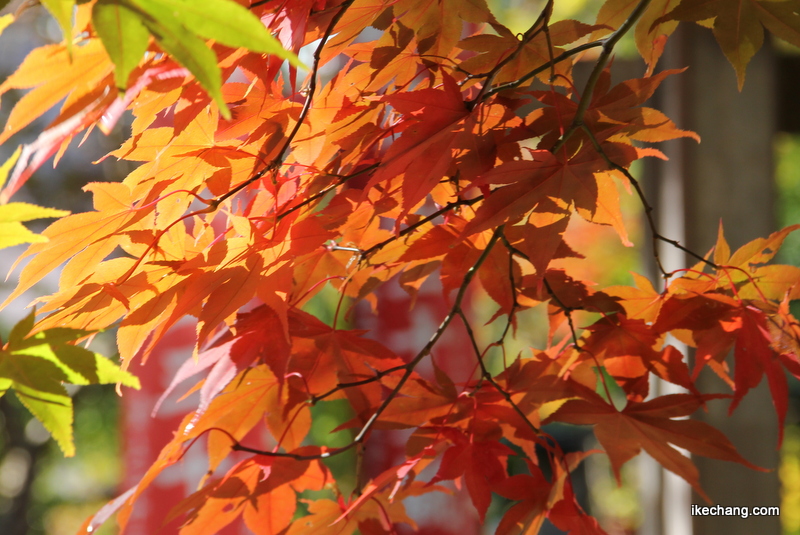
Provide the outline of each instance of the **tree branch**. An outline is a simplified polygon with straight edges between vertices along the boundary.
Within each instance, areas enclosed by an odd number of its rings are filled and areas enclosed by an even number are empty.
[[[380,416],[398,395],[404,385],[412,375],[417,365],[428,355],[447,329],[454,318],[461,313],[461,306],[467,290],[473,278],[499,239],[503,228],[499,227],[493,234],[479,258],[467,272],[460,286],[453,305],[447,315],[442,321],[427,343],[417,354],[413,359],[404,366],[405,372],[391,391],[349,444],[320,454],[303,455],[281,452],[270,452],[242,445],[231,437],[234,442],[232,450],[277,457],[287,457],[299,460],[323,459],[349,450],[364,442]]]
[[[463,206],[470,206],[485,198],[482,194],[471,199],[461,199],[457,201],[449,203],[443,207],[402,230],[395,235],[377,244],[362,252],[361,257],[366,259],[387,245],[409,234],[418,228],[440,216],[456,208]]]
[[[540,429],[531,422],[526,415],[513,400],[510,394],[497,383],[494,378],[488,370],[483,359],[483,355],[480,350],[475,339],[474,332],[463,310],[459,306],[458,313],[467,331],[468,337],[475,353],[481,372],[482,378],[491,384],[535,434],[540,434]]]
[[[552,68],[559,63],[568,59],[574,55],[589,49],[603,46],[606,40],[604,39],[582,44],[564,52],[550,61],[547,62],[532,70],[521,77],[514,81],[499,85],[485,92],[483,99],[485,100],[494,95],[502,91],[514,89],[520,86],[537,75],[547,70]]]
[[[591,102],[595,88],[617,42],[631,29],[647,8],[651,0],[641,0],[625,22],[607,38],[602,42],[602,51],[591,73],[583,91],[571,126],[556,143],[550,151],[555,154],[566,142],[576,130],[582,126],[584,116]]]
[[[653,248],[653,255],[659,270],[665,279],[669,278],[670,274],[666,271],[661,262],[659,255],[657,243],[659,241],[667,243],[683,251],[698,260],[715,269],[720,269],[720,266],[710,261],[686,247],[682,245],[676,240],[670,239],[659,233],[653,215],[654,210],[647,200],[643,190],[637,179],[636,180],[627,169],[612,161],[605,152],[592,131],[583,124],[582,127],[587,134],[597,152],[604,160],[609,167],[622,173],[633,186],[644,208],[645,213],[652,236]]]
[[[542,277],[543,284],[548,293],[559,308],[561,308],[567,319],[571,334],[575,347],[579,349],[581,348],[579,340],[571,313],[577,309],[573,307],[569,307],[563,303],[554,291],[544,275]],[[504,234],[502,238],[510,253],[524,259],[530,263],[530,259],[526,254],[515,247],[507,239]]]
[[[540,15],[523,35],[516,49],[510,54],[497,63],[489,72],[479,93],[471,102],[467,103],[467,108],[471,109],[479,102],[483,101],[486,93],[490,88],[493,81],[497,74],[522,51],[527,44],[543,29],[546,31],[552,11],[554,0],[548,0]]]
[[[299,117],[289,135],[285,138],[284,143],[271,163],[248,179],[213,201],[214,210],[222,202],[263,177],[269,172],[277,170],[285,159],[288,150],[309,112],[317,87],[317,78],[322,50],[333,33],[334,28],[354,0],[347,0],[341,4],[340,9],[330,22],[314,53],[314,61],[310,74],[309,88]]]

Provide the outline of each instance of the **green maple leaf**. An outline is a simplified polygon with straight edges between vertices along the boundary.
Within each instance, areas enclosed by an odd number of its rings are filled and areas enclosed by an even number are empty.
[[[75,452],[72,429],[73,417],[72,401],[63,383],[79,385],[98,384],[118,384],[138,389],[140,385],[136,377],[120,368],[111,360],[73,343],[91,333],[76,329],[56,328],[30,334],[34,324],[34,311],[12,328],[8,342],[0,351],[0,396],[10,389],[14,390],[18,398],[52,435],[66,456],[72,456]]]

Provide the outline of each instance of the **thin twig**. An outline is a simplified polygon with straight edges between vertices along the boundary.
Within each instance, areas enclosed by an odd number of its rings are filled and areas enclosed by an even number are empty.
[[[515,312],[520,306],[517,297],[517,293],[516,282],[514,276],[514,252],[516,249],[511,245],[504,233],[501,233],[501,238],[509,254],[509,280],[511,288],[512,304],[505,327],[501,335],[494,344],[501,347],[513,323]]]
[[[499,92],[517,88],[530,79],[577,54],[586,50],[603,46],[606,40],[602,39],[593,42],[582,44],[564,52],[550,61],[530,71],[514,81],[496,86],[486,91],[483,96],[483,100],[487,100],[490,97]]]
[[[551,150],[555,155],[576,130],[582,126],[584,116],[591,102],[595,88],[616,44],[633,26],[645,11],[651,0],[641,0],[625,22],[602,43],[602,50],[582,92],[572,124],[556,143]]]
[[[313,55],[314,60],[310,75],[309,86],[304,103],[297,121],[272,162],[254,175],[215,200],[212,204],[216,208],[220,203],[234,195],[249,185],[264,177],[269,172],[277,170],[285,159],[289,148],[303,123],[310,109],[312,101],[317,89],[317,79],[322,50],[333,33],[334,28],[354,0],[348,0],[341,4],[340,9],[330,22]]]
[[[208,206],[189,213],[174,221],[159,233],[133,266],[113,284],[120,285],[129,279],[151,249],[155,249],[162,236],[173,226],[183,220],[202,214],[209,214],[215,212],[221,203],[262,178],[268,173],[278,171],[286,156],[285,154],[310,110],[311,103],[316,91],[316,82],[321,54],[323,48],[332,34],[335,26],[354,0],[348,0],[342,4],[340,9],[331,21],[314,54],[314,61],[310,76],[309,89],[299,117],[292,130],[274,159],[262,169],[249,178],[218,197],[209,200],[199,199]],[[328,188],[309,198],[299,205],[278,216],[277,220],[319,198],[332,189],[340,185],[345,181],[341,179],[336,185]],[[357,175],[366,171],[362,170]]]
[[[720,266],[696,253],[690,249],[682,245],[676,240],[670,239],[659,233],[653,215],[654,210],[647,200],[643,190],[637,179],[624,167],[612,161],[604,150],[592,131],[586,125],[582,125],[582,129],[586,132],[594,147],[597,152],[604,160],[609,167],[622,173],[634,188],[644,208],[646,218],[652,235],[653,249],[653,255],[659,270],[663,278],[667,279],[671,276],[665,269],[661,262],[659,254],[657,242],[660,241],[667,243],[683,251],[698,260],[715,269],[720,269]]]
[[[241,451],[277,457],[288,457],[299,460],[323,459],[349,450],[364,442],[380,416],[398,395],[404,385],[412,375],[417,365],[428,355],[447,329],[451,322],[459,313],[467,290],[472,280],[480,267],[485,261],[492,249],[499,239],[503,227],[499,227],[494,233],[480,256],[465,275],[450,311],[440,324],[427,343],[410,362],[405,365],[405,372],[400,378],[398,382],[349,444],[320,454],[302,455],[280,452],[268,452],[242,445],[236,440],[231,449],[235,451]]]
[[[483,359],[483,355],[480,350],[475,339],[474,332],[463,310],[459,306],[458,314],[464,325],[469,339],[477,358],[481,371],[482,378],[491,384],[497,391],[532,430],[537,436],[541,430],[531,422],[526,415],[513,400],[510,394],[497,383],[494,378],[488,370]]]
[[[480,195],[471,199],[462,199],[449,203],[443,207],[431,214],[410,225],[395,235],[369,248],[362,252],[362,258],[366,259],[387,245],[407,235],[423,225],[444,214],[456,208],[463,206],[470,206],[484,199],[484,195]]]
[[[559,308],[561,308],[564,314],[567,319],[573,341],[576,348],[581,349],[580,341],[579,340],[571,313],[574,311],[579,309],[565,305],[554,291],[543,273],[542,278],[543,284],[548,293]],[[512,255],[518,256],[530,262],[529,258],[526,254],[515,247],[510,243],[505,235],[502,236],[504,244]]]
[[[514,51],[497,63],[489,72],[479,93],[472,101],[467,103],[467,108],[472,109],[478,103],[484,100],[485,95],[491,87],[492,82],[498,73],[521,52],[530,41],[536,37],[542,29],[546,30],[553,6],[553,0],[549,0],[538,17],[523,35]],[[539,29],[540,24],[543,26]]]
[[[355,0],[347,0],[341,4],[340,9],[332,19],[318,45],[313,56],[314,60],[310,76],[309,87],[305,101],[299,117],[292,130],[285,140],[283,146],[278,152],[278,160],[283,161],[286,155],[285,154],[304,121],[310,109],[312,100],[315,95],[317,87],[317,78],[322,51],[328,40],[332,34],[335,26]]]
[[[577,309],[565,305],[554,291],[545,277],[543,277],[543,283],[549,294],[563,312],[567,319],[574,345],[578,350],[582,350],[582,346],[576,332],[576,330],[572,316],[572,312]]]
[[[324,197],[326,194],[344,184],[349,180],[358,176],[376,169],[379,165],[378,162],[349,175],[329,175],[332,176],[336,176],[340,179],[336,183],[329,185],[318,192],[306,198],[301,202],[282,212],[276,216],[276,221],[279,221],[290,214]]]
[[[339,391],[349,388],[366,385],[378,381],[385,376],[394,372],[408,369],[409,363],[383,370],[376,371],[374,376],[361,380],[343,383],[339,383],[333,388],[322,394],[316,395],[312,395],[308,402],[314,405]]]

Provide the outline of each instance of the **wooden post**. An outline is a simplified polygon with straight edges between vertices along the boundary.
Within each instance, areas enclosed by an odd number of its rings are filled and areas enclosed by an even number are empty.
[[[683,182],[686,243],[694,251],[704,254],[715,244],[720,219],[732,250],[757,237],[766,236],[775,229],[773,210],[774,185],[773,170],[773,138],[776,131],[776,78],[774,54],[767,44],[749,64],[743,92],[738,92],[734,71],[708,30],[696,27],[687,27],[680,40],[682,64],[691,66],[681,77],[680,114],[667,110],[681,127],[693,130],[701,136],[702,143],[682,142],[676,164],[682,169]],[[728,401],[711,402],[707,413],[698,417],[724,432],[747,460],[772,471],[763,473],[730,463],[696,457],[702,487],[715,503],[724,506],[780,506],[776,417],[765,379],[759,387],[746,396],[732,417],[728,417]],[[700,535],[748,535],[752,533],[781,533],[779,516],[751,516],[745,519],[740,516],[693,516],[694,533]],[[704,392],[729,391],[714,374],[707,370],[701,375],[699,389]],[[692,503],[705,505],[699,496],[693,495]],[[661,210],[670,210],[670,206],[662,206]]]

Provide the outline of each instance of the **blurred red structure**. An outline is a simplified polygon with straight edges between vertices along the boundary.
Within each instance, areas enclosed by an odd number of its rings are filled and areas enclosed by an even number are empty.
[[[195,325],[185,324],[177,327],[157,347],[144,365],[133,370],[141,378],[142,390],[126,392],[123,398],[124,490],[133,487],[156,459],[163,446],[169,442],[185,414],[198,405],[194,395],[179,402],[184,389],[176,389],[163,403],[156,414],[152,414],[157,401],[170,384],[178,369],[191,356],[195,337]],[[425,285],[420,291],[410,312],[411,298],[396,284],[391,283],[381,287],[378,314],[356,314],[356,327],[370,330],[370,335],[406,359],[412,358],[427,341],[450,308],[437,285]],[[126,530],[127,535],[171,535],[178,532],[178,520],[162,526],[162,521],[180,500],[192,493],[207,470],[207,461],[201,440],[187,451],[183,460],[162,473],[138,501]],[[406,503],[410,516],[418,520],[419,533],[430,535],[478,535],[481,531],[477,516],[465,492],[454,495],[437,493]],[[463,367],[463,355],[472,353],[472,349],[462,326],[454,322],[434,351],[435,363],[458,384],[468,380],[474,371]],[[375,475],[404,461],[404,438],[401,433],[378,431],[371,437],[365,458],[367,474]],[[222,531],[222,535],[234,535],[250,533],[240,521]]]
[[[157,401],[170,384],[178,369],[192,354],[195,337],[195,326],[191,324],[177,326],[157,347],[144,365],[133,370],[140,378],[142,387],[139,391],[129,391],[122,397],[123,407],[124,491],[136,485],[149,467],[154,463],[163,447],[170,441],[185,415],[197,406],[197,400],[194,395],[178,402],[185,389],[178,388],[162,403],[157,414],[152,414]],[[126,535],[172,535],[178,532],[178,520],[162,526],[162,523],[174,506],[196,490],[198,483],[208,469],[207,460],[202,441],[198,441],[186,453],[182,461],[164,471],[138,500],[125,531]],[[224,535],[250,534],[241,522],[235,522],[220,533]]]
[[[450,310],[451,306],[445,299],[437,280],[431,278],[420,290],[411,309],[412,299],[395,281],[384,285],[377,290],[379,296],[377,314],[367,313],[355,315],[355,327],[369,330],[369,336],[379,341],[407,361],[412,359],[427,342]],[[410,517],[418,522],[418,535],[479,535],[482,531],[477,514],[466,492],[449,495],[442,493],[431,493],[418,500],[407,500],[406,505]],[[458,385],[467,381],[475,374],[475,368],[463,366],[465,362],[475,362],[463,357],[474,354],[463,325],[456,320],[452,322],[431,354],[437,365]],[[364,459],[367,474],[374,476],[405,461],[404,445],[408,436],[400,432],[376,431],[370,438]],[[432,369],[427,358],[420,366],[420,371],[426,375],[426,368]]]

